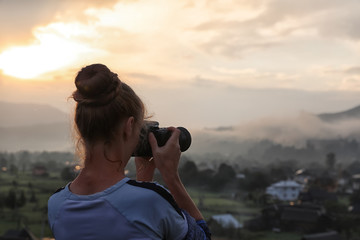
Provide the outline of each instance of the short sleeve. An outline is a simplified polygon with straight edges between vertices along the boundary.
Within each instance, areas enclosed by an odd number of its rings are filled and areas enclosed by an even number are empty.
[[[185,240],[210,240],[211,238],[211,233],[205,221],[203,220],[195,221],[195,219],[189,215],[186,211],[183,210],[184,216],[186,217],[188,225],[188,230],[187,234],[184,239]]]

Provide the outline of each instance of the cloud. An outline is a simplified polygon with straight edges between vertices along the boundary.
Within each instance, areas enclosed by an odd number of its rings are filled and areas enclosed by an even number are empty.
[[[93,29],[93,34],[86,35],[80,36],[79,40],[83,41],[83,40],[96,49],[101,49],[110,52],[112,56],[119,55],[129,57],[129,55],[133,55],[140,54],[146,50],[146,48],[142,42],[140,37],[136,34],[126,31],[118,27],[108,26],[100,26],[94,27],[90,25],[86,25],[83,27],[90,30]]]
[[[237,36],[232,33],[228,32],[213,38],[207,42],[199,46],[208,53],[216,55],[221,55],[232,58],[236,58],[240,59],[246,54],[250,54],[254,51],[260,50],[264,50],[275,46],[281,44],[275,40],[264,40],[257,38],[257,40],[249,41],[251,40],[247,38],[252,34],[249,34],[245,39],[241,36]]]
[[[302,23],[302,27],[309,27],[311,24],[321,32],[332,29],[336,36],[340,32],[347,32],[350,36],[357,33],[348,30],[353,30],[358,31],[356,27],[359,21],[358,12],[360,9],[360,3],[356,0],[343,1],[339,0],[315,0],[299,1],[275,0],[273,1],[265,1],[266,9],[261,15],[251,21],[259,26],[273,26],[289,19],[299,20],[297,21]]]
[[[321,121],[316,115],[305,112],[302,112],[296,116],[274,117],[268,117],[230,127],[223,127],[210,129],[196,130],[192,130],[193,140],[192,146],[189,150],[190,154],[211,154],[215,153],[224,155],[231,159],[240,155],[254,159],[259,159],[263,158],[264,150],[269,148],[271,144],[263,140],[268,140],[275,144],[280,144],[284,146],[289,146],[297,148],[307,148],[309,140],[334,140],[339,139],[360,140],[360,123],[359,119],[352,119],[345,120],[331,124]],[[307,156],[304,160],[309,160]]]
[[[132,84],[138,87],[150,86],[151,87],[159,87],[164,84],[166,84],[166,80],[165,82],[161,77],[161,76],[150,74],[143,73],[139,72],[119,72],[119,76],[121,80],[129,84]]]
[[[1,36],[0,45],[0,51],[5,48],[11,45],[22,44],[27,43],[32,40],[32,29],[36,26],[49,21],[54,18],[53,11],[51,8],[54,4],[49,4],[54,1],[45,1],[43,6],[39,8],[38,4],[33,3],[33,1],[28,1],[24,0],[22,1],[0,1],[0,32]],[[40,11],[43,9],[47,9],[47,11]]]
[[[325,79],[329,89],[335,89],[343,91],[360,91],[360,67],[357,65],[344,65],[342,66],[319,66],[311,70],[312,76],[317,77],[321,79]]]
[[[315,89],[339,89],[342,78],[336,79],[328,74],[314,76],[309,69],[320,63],[324,65],[339,66],[338,62],[343,62],[350,66],[356,57],[356,51],[349,50],[348,42],[337,40],[356,41],[358,20],[357,16],[359,4],[357,0],[342,1],[338,0],[289,1],[285,0],[260,0],[188,1],[184,2],[168,1],[97,1],[53,1],[39,0],[29,1],[0,1],[0,16],[2,24],[7,23],[6,19],[21,19],[21,24],[18,20],[10,22],[8,35],[1,33],[0,48],[4,48],[10,44],[15,45],[22,41],[29,41],[34,45],[39,42],[38,33],[48,34],[74,43],[74,49],[70,53],[74,61],[66,61],[72,66],[98,61],[114,67],[121,72],[145,74],[134,78],[151,80],[144,75],[156,76],[152,81],[164,82],[168,81],[193,80],[196,75],[203,79],[202,85],[206,85],[206,80],[241,86],[261,88],[262,87]],[[19,40],[15,32],[29,36]],[[78,45],[84,47],[84,51],[76,51]],[[246,73],[241,69],[255,69]],[[28,9],[22,18],[22,9]]]
[[[226,9],[226,11],[218,13],[215,7],[211,9],[214,16],[201,23],[197,24],[193,29],[196,32],[214,32],[211,37],[199,44],[200,49],[208,53],[216,55],[220,55],[233,58],[241,58],[255,51],[277,47],[286,44],[292,39],[298,35],[308,34],[313,37],[329,37],[339,39],[351,39],[355,41],[359,40],[360,32],[359,28],[357,27],[360,23],[358,16],[360,9],[360,3],[355,0],[346,1],[334,0],[299,1],[277,0],[269,1],[263,0],[254,5],[252,10],[254,14],[248,18],[241,19],[241,14],[236,7]],[[261,10],[256,11],[256,8]]]
[[[269,117],[260,119],[249,123],[238,125],[231,129],[235,132],[232,133],[240,139],[250,139],[254,140],[265,139],[272,140],[275,142],[287,145],[295,145],[304,144],[306,139],[330,139],[353,136],[352,135],[360,132],[360,130],[354,130],[356,129],[360,129],[360,122],[356,119],[348,119],[335,123],[327,123],[320,120],[316,115],[305,112],[300,112],[298,116],[292,117],[287,116],[283,118],[275,117]]]
[[[360,75],[356,76],[354,76],[346,77],[341,80],[341,83],[339,87],[340,90],[345,90],[356,89],[360,89]]]
[[[354,66],[349,68],[345,71],[347,74],[355,74],[360,75],[360,66]]]
[[[200,75],[198,75],[194,77],[192,81],[192,85],[197,88],[214,88],[223,87],[224,83],[222,83],[218,81],[208,78],[205,78]]]
[[[331,37],[339,39],[345,38],[346,39],[358,42],[360,39],[360,31],[358,27],[360,23],[360,20],[358,16],[358,12],[360,11],[360,1],[354,1],[350,0],[345,2],[341,1],[335,9],[335,7],[325,14],[319,17],[319,32],[326,37]]]
[[[83,20],[83,11],[88,8],[112,7],[116,1],[111,0],[107,1],[90,0],[88,1],[75,1],[67,0],[59,1],[37,0],[20,0],[12,1],[2,0],[0,3],[0,33],[1,37],[0,44],[0,51],[5,48],[14,45],[28,44],[33,41],[33,30],[39,26],[44,26],[54,21],[62,21]]]
[[[306,139],[332,139],[342,137],[347,137],[352,136],[355,132],[359,133],[360,132],[354,129],[360,129],[360,122],[357,120],[348,120],[334,124],[326,123],[322,121],[315,115],[303,112],[296,117],[278,118],[265,118],[248,124],[240,125],[235,129],[236,135],[243,139],[251,139],[255,140],[264,139],[273,140],[274,142],[289,145],[304,146]]]

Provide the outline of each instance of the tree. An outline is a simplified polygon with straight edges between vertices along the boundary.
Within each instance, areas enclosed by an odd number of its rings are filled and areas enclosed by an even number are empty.
[[[196,164],[192,161],[189,160],[184,163],[184,165],[179,169],[179,173],[183,182],[185,185],[190,184],[188,185],[193,185],[197,183],[198,170]]]
[[[3,210],[5,206],[5,197],[1,192],[0,195],[0,213],[3,214]]]
[[[0,171],[6,171],[8,167],[8,162],[6,158],[2,156],[0,156]]]
[[[32,203],[34,203],[38,201],[38,200],[36,196],[34,191],[32,189],[31,194],[31,196],[29,201]]]
[[[271,166],[270,169],[269,174],[273,181],[277,181],[284,180],[288,179],[289,175],[285,170],[285,169],[280,166]]]
[[[46,163],[46,168],[52,171],[56,171],[58,168],[59,170],[58,165],[59,165],[56,161],[51,159],[52,160],[50,160],[44,163]]]
[[[354,191],[350,197],[349,199],[351,204],[353,205],[358,204],[360,204],[360,190],[356,190],[358,191]]]
[[[11,175],[17,175],[18,173],[18,168],[12,163],[10,166],[10,170],[9,170]]]
[[[10,189],[6,198],[5,199],[5,206],[11,209],[15,209],[16,207],[16,194],[14,190],[12,189]]]
[[[15,210],[25,205],[26,203],[26,199],[24,191],[20,191],[20,195],[19,197],[18,195],[19,192],[15,191],[15,189],[10,189],[6,198],[5,199],[5,206],[13,210]]]
[[[203,170],[198,172],[198,174],[197,181],[199,186],[209,186],[209,182],[210,184],[212,180],[215,173],[213,170],[209,169],[205,169]]]
[[[222,163],[219,167],[218,172],[214,175],[213,180],[211,184],[211,188],[214,190],[219,190],[219,189],[224,187],[225,185],[231,181],[235,181],[236,173],[232,167],[231,166],[224,163]]]
[[[75,177],[75,175],[72,167],[65,167],[61,172],[61,178],[66,181],[72,181]]]
[[[255,171],[257,172],[250,172],[247,174],[245,179],[241,179],[239,182],[239,188],[244,190],[247,191],[263,190],[268,186],[270,185],[271,181],[269,180],[270,178],[266,173],[259,171]]]
[[[29,169],[28,168],[30,160],[30,153],[27,151],[22,151],[20,154],[19,162],[19,166],[21,166],[22,173],[23,172],[24,172]]]
[[[27,201],[24,191],[25,190],[21,190],[20,192],[20,196],[18,200],[18,204],[20,208],[21,207],[25,205]]]
[[[327,154],[326,157],[326,164],[328,168],[332,170],[332,168],[333,170],[336,162],[336,155],[333,153],[331,152]]]
[[[18,182],[15,180],[13,180],[12,183],[13,187],[16,188],[18,187]]]

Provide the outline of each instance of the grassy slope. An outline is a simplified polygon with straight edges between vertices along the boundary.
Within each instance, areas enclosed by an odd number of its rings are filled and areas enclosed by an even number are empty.
[[[14,214],[14,211],[4,207],[2,214],[0,210],[0,236],[4,234],[9,229],[15,229],[19,226],[24,227],[25,225],[37,236],[51,237],[52,235],[47,223],[46,208],[48,197],[57,189],[67,184],[59,178],[59,174],[53,174],[48,177],[34,177],[29,173],[20,173],[18,177],[5,173],[0,173],[0,194],[7,196],[9,189],[14,188],[13,183],[14,179],[18,184],[16,188],[18,191],[25,190],[27,200],[27,204],[18,210],[18,214]],[[221,214],[230,212],[241,222],[250,218],[259,213],[259,208],[251,207],[240,201],[227,198],[216,193],[205,191],[199,191],[198,189],[190,188],[189,193],[198,205],[201,197],[203,204],[202,212],[206,220],[215,214]],[[266,232],[251,234],[253,239],[261,240],[265,239],[269,240],[274,239],[300,239],[300,235],[289,233],[282,233],[278,234]],[[35,192],[38,203],[29,203],[30,195],[29,183],[31,183]],[[225,239],[214,236],[215,240]],[[17,221],[21,215],[21,222]]]
[[[23,190],[27,199],[27,204],[16,211],[11,210],[7,208],[4,208],[2,213],[0,213],[3,216],[0,219],[0,235],[2,235],[9,229],[15,229],[27,226],[36,236],[40,237],[44,232],[44,236],[50,236],[52,235],[47,223],[46,207],[49,196],[58,188],[64,185],[65,182],[56,177],[34,177],[27,173],[20,173],[17,177],[6,173],[0,173],[0,194],[6,197],[10,188],[15,188],[19,192]],[[32,203],[29,201],[31,196],[31,190],[28,183],[32,183],[32,188],[38,201],[37,203]],[[13,181],[17,181],[17,186],[13,186]]]

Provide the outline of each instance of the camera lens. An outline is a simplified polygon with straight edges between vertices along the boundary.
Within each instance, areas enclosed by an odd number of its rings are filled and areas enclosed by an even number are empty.
[[[143,132],[140,138],[139,142],[133,155],[134,156],[151,157],[152,155],[152,150],[149,142],[148,141],[148,136],[149,132],[153,133],[157,141],[159,147],[160,147],[164,146],[170,137],[172,132],[165,128],[152,127],[154,126],[146,128],[146,127],[141,131]],[[190,147],[191,143],[191,135],[189,131],[185,128],[183,127],[177,127],[180,131],[179,142],[181,152],[185,151]]]
[[[182,127],[178,127],[178,128],[181,132],[179,138],[180,150],[183,152],[187,150],[190,147],[191,143],[191,135],[189,131],[186,128]]]

